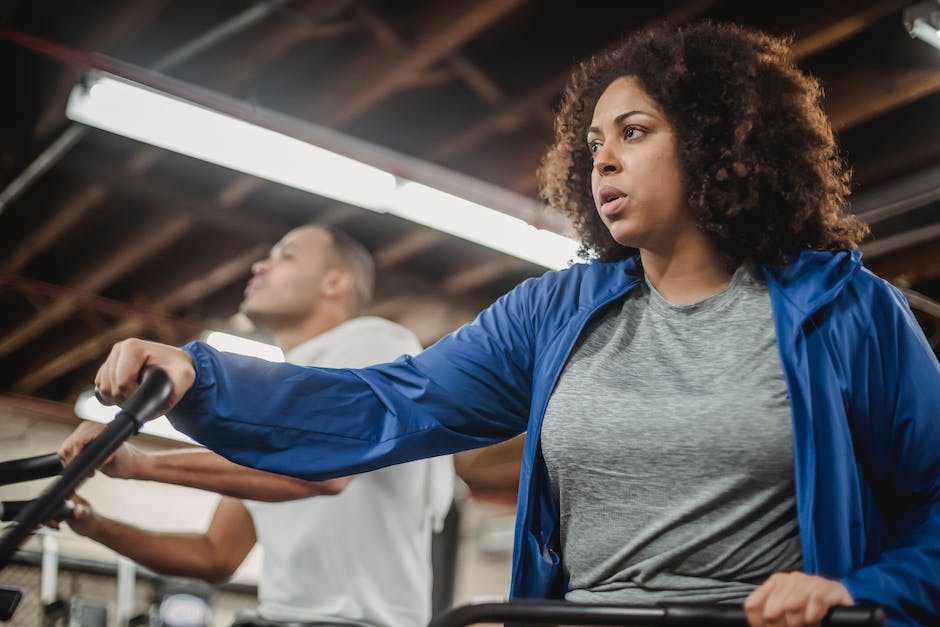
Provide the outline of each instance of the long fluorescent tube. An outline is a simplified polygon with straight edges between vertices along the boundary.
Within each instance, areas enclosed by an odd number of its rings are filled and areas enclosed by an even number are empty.
[[[536,228],[517,218],[427,186],[409,181],[399,185],[391,199],[389,211],[399,216],[532,262],[551,269],[562,269],[574,258],[579,244],[571,239],[551,231]]]
[[[115,76],[95,72],[70,92],[66,113],[70,119],[147,143],[302,190],[379,212],[388,212],[551,269],[565,268],[575,256],[578,246],[575,240],[544,229],[538,229],[517,218],[437,189],[399,178],[389,172],[311,144]]]
[[[910,33],[914,36],[931,45],[940,50],[940,30],[932,25],[922,18],[919,18],[914,21]]]
[[[918,38],[936,48],[940,49],[940,0],[927,0],[927,1],[905,7],[902,13],[902,21],[911,36]]]
[[[72,89],[65,112],[70,119],[144,142],[295,188],[371,209],[376,209],[396,186],[396,177],[390,173],[293,138],[164,94],[140,85],[104,75],[92,75],[91,81]]]

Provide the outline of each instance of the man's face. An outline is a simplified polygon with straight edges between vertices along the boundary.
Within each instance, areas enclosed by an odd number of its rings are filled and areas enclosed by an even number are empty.
[[[301,227],[286,234],[271,250],[267,258],[257,261],[252,267],[252,277],[245,288],[240,310],[258,326],[270,331],[275,331],[285,326],[297,323],[311,316],[315,311],[320,301],[321,290],[325,288],[331,273],[338,271],[330,265],[331,237],[325,230],[314,227]]]

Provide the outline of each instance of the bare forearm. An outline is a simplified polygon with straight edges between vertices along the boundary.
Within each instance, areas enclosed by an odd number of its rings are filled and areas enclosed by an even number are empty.
[[[197,578],[212,582],[224,581],[234,572],[234,568],[223,559],[209,539],[200,534],[170,533],[151,532],[97,515],[81,533],[144,566],[161,574]]]
[[[342,490],[348,482],[347,478],[318,482],[307,481],[241,466],[207,450],[190,450],[150,454],[140,460],[133,478],[187,486],[211,491],[236,498],[263,501],[284,501],[318,495],[336,494]]]

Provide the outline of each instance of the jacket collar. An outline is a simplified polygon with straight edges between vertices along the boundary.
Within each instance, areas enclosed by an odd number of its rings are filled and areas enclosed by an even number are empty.
[[[771,289],[778,292],[806,319],[835,298],[852,277],[862,268],[860,251],[855,249],[833,252],[829,251],[805,250],[796,253],[789,258],[787,264],[781,267],[763,269]]]
[[[778,267],[764,267],[763,271],[772,291],[779,293],[791,304],[803,319],[810,317],[823,306],[835,298],[845,285],[862,267],[861,252],[855,249],[832,252],[806,249],[789,256],[785,265]],[[598,264],[618,273],[622,272],[628,279],[627,284],[631,285],[643,277],[643,269],[638,253],[630,257],[612,264]],[[622,282],[618,287],[623,288]]]

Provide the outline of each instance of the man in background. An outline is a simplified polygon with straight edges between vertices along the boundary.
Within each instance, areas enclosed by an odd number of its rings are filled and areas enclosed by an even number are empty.
[[[257,540],[264,550],[257,616],[237,620],[236,625],[312,624],[396,627],[422,625],[430,620],[432,580],[430,547],[433,525],[442,520],[453,498],[454,482],[453,463],[449,456],[400,465],[352,477],[312,482],[242,467],[204,449],[150,455],[126,443],[102,470],[113,477],[158,481],[215,491],[223,495],[205,534],[155,533],[100,516],[80,498],[76,517],[68,523],[74,530],[162,574],[194,577],[213,582],[226,580],[235,572]],[[342,232],[306,225],[287,233],[271,250],[268,257],[254,264],[241,309],[257,327],[271,334],[292,364],[359,368],[421,351],[421,346],[410,331],[385,319],[359,315],[370,302],[374,283],[374,263],[365,248]],[[102,427],[85,422],[63,444],[58,453],[66,464]]]

